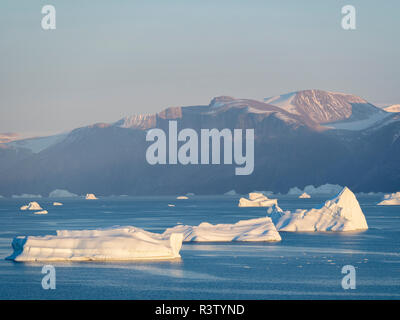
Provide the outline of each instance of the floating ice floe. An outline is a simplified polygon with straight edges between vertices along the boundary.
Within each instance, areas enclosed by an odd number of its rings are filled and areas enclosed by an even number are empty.
[[[276,226],[278,231],[302,232],[323,231],[347,231],[366,230],[368,227],[365,217],[355,196],[351,190],[345,187],[337,196],[327,201],[321,207],[308,210],[302,209],[298,209],[294,212],[284,211],[276,205],[268,209],[268,212]]]
[[[49,235],[40,237],[36,236],[21,236],[14,238],[12,242],[13,254],[6,259],[25,262],[32,261],[92,261],[99,260],[103,261],[128,260],[143,260],[174,259],[180,257],[179,252],[181,248],[183,238],[182,234],[172,233],[167,239],[160,234],[152,233],[136,227],[127,226],[95,230],[63,230],[57,231],[57,235]]]
[[[168,207],[175,207],[175,205],[173,204],[168,204]]]
[[[48,214],[48,211],[47,210],[44,210],[40,211],[35,211],[34,214],[39,215],[43,215]]]
[[[41,206],[38,203],[34,201],[32,202],[31,202],[27,205],[22,206],[21,205],[20,210],[42,210]]]
[[[63,204],[64,203],[57,202],[53,202],[53,206],[62,206]]]
[[[400,205],[400,192],[395,192],[397,193],[388,194],[384,195],[384,197],[383,201],[380,202],[376,205]]]
[[[64,198],[77,197],[79,196],[75,194],[68,191],[68,190],[57,189],[49,193],[49,198]]]
[[[90,193],[91,194],[86,194],[86,195],[85,199],[88,200],[97,200],[98,199],[95,195]]]
[[[238,206],[241,207],[269,207],[273,205],[277,205],[277,199],[270,199],[266,196],[260,193],[249,193],[249,199],[244,198],[240,198]]]
[[[244,241],[257,241],[261,242],[270,241],[280,241],[281,238],[270,217],[260,218],[240,221],[234,224],[220,224],[214,225],[204,222],[197,226],[178,225],[165,231],[163,235],[167,237],[171,234],[176,233],[183,233],[183,242],[221,242]]]
[[[179,196],[175,199],[181,200],[190,199],[186,196]]]
[[[299,196],[298,198],[310,198],[312,197],[308,194],[304,192],[304,193]]]

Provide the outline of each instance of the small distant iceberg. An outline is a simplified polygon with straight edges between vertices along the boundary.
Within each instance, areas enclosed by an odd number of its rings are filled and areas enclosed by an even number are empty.
[[[57,202],[53,202],[53,206],[63,206],[63,203]]]
[[[79,196],[75,194],[68,191],[68,190],[57,189],[49,193],[49,198],[66,198],[77,197]]]
[[[179,196],[175,199],[181,200],[190,199],[186,196]]]
[[[297,198],[305,198],[303,199],[307,198],[311,198],[312,197],[308,194],[304,192],[305,193],[303,193]]]
[[[35,211],[34,214],[39,215],[43,215],[48,214],[48,211],[47,210],[44,210],[40,211]]]
[[[294,212],[284,211],[276,205],[268,209],[269,214],[275,224],[278,231],[301,232],[328,231],[349,231],[364,230],[368,229],[367,223],[358,201],[353,192],[345,186],[339,194],[330,200],[326,201],[325,204],[318,208],[308,210],[302,209],[298,209]]]
[[[168,207],[175,207],[175,205],[173,204],[168,204]]]
[[[300,195],[304,193],[306,193],[310,195],[319,195],[317,194],[324,195],[334,195],[340,192],[343,188],[342,186],[335,184],[328,184],[330,183],[315,187],[313,185],[309,185],[304,188],[304,190],[299,189],[301,188],[295,187],[291,188],[287,194],[288,195]]]
[[[98,199],[94,194],[90,193],[91,194],[86,194],[85,199],[88,200],[96,200]]]
[[[183,242],[222,242],[245,241],[261,242],[274,241],[280,241],[281,238],[270,217],[260,218],[240,221],[234,224],[220,224],[214,225],[204,222],[197,226],[178,225],[165,231],[163,235],[167,237],[171,234],[175,233],[179,233],[183,234]]]
[[[388,194],[384,195],[384,199],[376,205],[400,205],[400,192],[395,192],[397,193]]]
[[[36,198],[42,198],[42,196],[41,195],[27,194],[22,194],[20,195],[12,195],[12,198],[18,199],[19,198],[33,199]]]
[[[224,194],[224,195],[229,196],[233,196],[237,195],[236,191],[235,190],[231,190],[225,193]]]
[[[238,206],[241,207],[269,207],[273,205],[277,205],[277,199],[269,199],[268,197],[261,193],[251,192],[253,193],[249,193],[249,199],[245,198],[240,198]]]
[[[37,202],[33,201],[34,202],[30,202],[28,205],[24,205],[20,207],[20,210],[43,210],[39,204]]]
[[[41,261],[107,261],[175,259],[180,257],[179,252],[182,246],[183,234],[172,233],[167,239],[160,234],[148,232],[142,229],[130,226],[93,230],[59,230],[56,235],[38,236],[19,236],[13,239],[12,244],[13,254],[5,259],[24,262]]]

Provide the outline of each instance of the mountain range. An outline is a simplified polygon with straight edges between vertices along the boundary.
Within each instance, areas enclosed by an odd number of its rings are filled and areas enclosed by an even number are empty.
[[[224,96],[213,98],[209,104],[181,107],[170,107],[156,114],[128,116],[114,123],[100,123],[76,129],[70,132],[46,137],[18,140],[8,139],[0,140],[0,194],[4,196],[19,194],[39,194],[46,196],[55,189],[64,189],[76,194],[117,195],[181,194],[191,192],[197,194],[221,194],[233,189],[240,193],[246,193],[255,190],[268,190],[285,193],[293,186],[302,188],[307,185],[321,185],[327,183],[345,185],[357,192],[392,192],[400,190],[400,113],[394,108],[387,110],[379,108],[363,99],[353,95],[317,90],[305,90],[266,98],[262,101]],[[177,120],[178,129],[191,128],[198,132],[202,129],[255,129],[255,159],[254,172],[248,176],[234,176],[234,165],[149,165],[145,158],[146,150],[150,143],[146,141],[146,131],[156,127],[168,131],[168,120]]]

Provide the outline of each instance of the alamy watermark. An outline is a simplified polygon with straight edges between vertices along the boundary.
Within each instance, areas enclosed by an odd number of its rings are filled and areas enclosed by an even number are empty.
[[[341,21],[341,25],[344,30],[355,30],[356,28],[356,10],[354,6],[352,5],[346,5],[342,7],[341,12],[344,16],[343,16]]]
[[[200,142],[197,132],[193,129],[187,128],[177,131],[177,121],[169,121],[169,126],[168,135],[161,129],[157,128],[151,129],[147,132],[146,141],[155,141],[147,148],[146,155],[146,159],[149,164],[154,165],[178,164],[187,165],[206,165],[210,164],[217,165],[221,165],[221,140],[223,140],[223,164],[229,165],[235,163],[239,167],[235,168],[235,175],[250,175],[254,169],[254,129],[245,129],[245,148],[243,148],[243,134],[242,129],[234,129],[233,134],[231,129],[200,129]],[[184,142],[179,148],[178,147],[178,142]],[[211,146],[211,164],[210,161],[210,144]],[[167,145],[168,147],[168,158],[167,155]]]
[[[345,265],[344,267],[343,265],[341,272],[342,274],[346,274],[342,279],[341,285],[344,290],[352,289],[356,289],[356,270],[354,266],[352,265]]]
[[[56,289],[56,271],[54,266],[50,265],[46,265],[44,266],[43,267],[41,273],[46,275],[42,278],[41,284],[43,289],[48,290],[48,289],[52,289],[52,290]]]
[[[43,30],[52,30],[56,29],[56,10],[54,6],[52,5],[46,5],[42,7],[41,13],[46,15],[44,17],[43,15],[41,22],[41,26]]]

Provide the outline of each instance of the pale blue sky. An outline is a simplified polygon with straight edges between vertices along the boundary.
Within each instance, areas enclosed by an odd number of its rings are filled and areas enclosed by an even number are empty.
[[[1,0],[0,6],[0,132],[31,132],[43,134],[63,131],[97,122],[113,122],[126,115],[157,112],[168,106],[206,104],[215,96],[222,95],[257,99],[297,90],[314,88],[356,94],[376,104],[400,103],[400,56],[399,31],[400,1],[364,1],[316,0],[303,1],[207,0],[113,1]],[[41,7],[46,4],[55,5],[57,12],[57,29],[53,31],[41,30]],[[346,31],[341,28],[341,6],[353,4],[357,10],[357,31]]]

